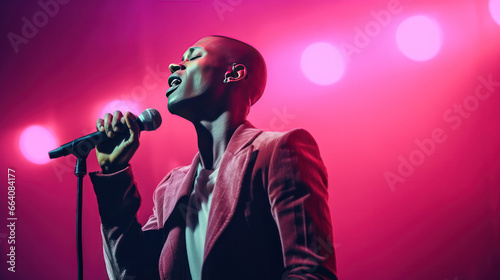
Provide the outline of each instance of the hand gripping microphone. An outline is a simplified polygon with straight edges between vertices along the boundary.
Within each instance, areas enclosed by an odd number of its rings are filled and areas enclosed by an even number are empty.
[[[108,138],[105,132],[97,131],[87,135],[74,140],[63,145],[56,149],[49,151],[49,157],[52,159],[57,158],[71,154],[80,155],[88,154],[96,145],[98,145]],[[140,131],[152,131],[157,129],[161,125],[162,121],[160,113],[156,109],[150,108],[143,111],[139,116],[137,120],[139,127]]]

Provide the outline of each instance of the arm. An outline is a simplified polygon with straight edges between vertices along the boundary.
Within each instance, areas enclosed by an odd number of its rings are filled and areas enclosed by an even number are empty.
[[[310,134],[304,130],[294,130],[281,137],[274,149],[269,168],[269,180],[268,193],[270,201],[272,214],[279,230],[283,251],[285,269],[282,279],[337,279],[330,213],[328,205],[327,178],[326,169],[321,159],[316,143]]]
[[[110,279],[159,279],[158,262],[162,246],[161,239],[161,232],[158,228],[156,221],[156,212],[152,215],[147,224],[149,231],[143,231],[135,216],[140,205],[140,197],[134,181],[131,169],[128,164],[139,146],[140,131],[136,120],[136,116],[128,112],[124,115],[119,111],[115,111],[113,115],[107,113],[103,119],[98,119],[96,125],[97,129],[106,133],[109,138],[101,143],[96,147],[96,155],[103,172],[90,173],[91,178],[97,198],[100,216],[106,266]]]
[[[156,221],[156,209],[146,225],[153,230],[142,231],[141,226],[136,217],[140,204],[140,198],[130,166],[122,170],[111,174],[104,174],[100,172],[89,173],[91,178],[97,198],[101,220],[101,227],[103,239],[104,255],[109,279],[159,279],[158,262],[163,243],[161,230],[158,229]]]

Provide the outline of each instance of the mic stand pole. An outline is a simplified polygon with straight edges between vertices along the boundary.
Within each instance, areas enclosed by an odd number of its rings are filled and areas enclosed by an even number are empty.
[[[58,149],[49,152],[49,157],[53,159],[59,157],[71,154],[75,155],[77,159],[75,169],[75,174],[78,178],[77,185],[77,216],[76,220],[77,250],[78,276],[78,280],[83,280],[83,262],[82,239],[82,217],[83,195],[83,179],[87,173],[87,167],[86,160],[91,150],[95,148],[96,142],[88,141],[73,141],[70,145],[66,146],[65,149],[67,153],[59,153]]]
[[[84,157],[77,157],[75,169],[75,174],[78,178],[77,187],[77,216],[76,221],[77,251],[78,273],[78,280],[83,280],[83,262],[82,239],[82,223],[83,189],[83,179],[87,172],[86,160],[86,156]]]

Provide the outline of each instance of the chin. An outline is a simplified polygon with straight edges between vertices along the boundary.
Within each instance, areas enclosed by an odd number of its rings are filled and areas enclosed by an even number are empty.
[[[196,102],[192,102],[195,100],[188,99],[186,100],[169,100],[167,107],[170,113],[178,116],[190,121],[194,121],[195,119],[199,118],[199,114],[201,110],[196,106]]]
[[[177,115],[192,122],[199,120],[211,120],[219,114],[223,105],[224,101],[216,97],[215,91],[203,90],[196,91],[196,95],[191,91],[187,94],[184,92],[178,92],[179,90],[174,91],[168,100],[168,109],[170,113]]]

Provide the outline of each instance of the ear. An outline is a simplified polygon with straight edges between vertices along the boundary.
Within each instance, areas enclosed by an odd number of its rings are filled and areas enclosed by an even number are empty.
[[[233,63],[232,68],[231,70],[225,73],[225,77],[223,83],[227,83],[239,81],[247,77],[247,70],[245,66],[243,64],[239,64]]]

